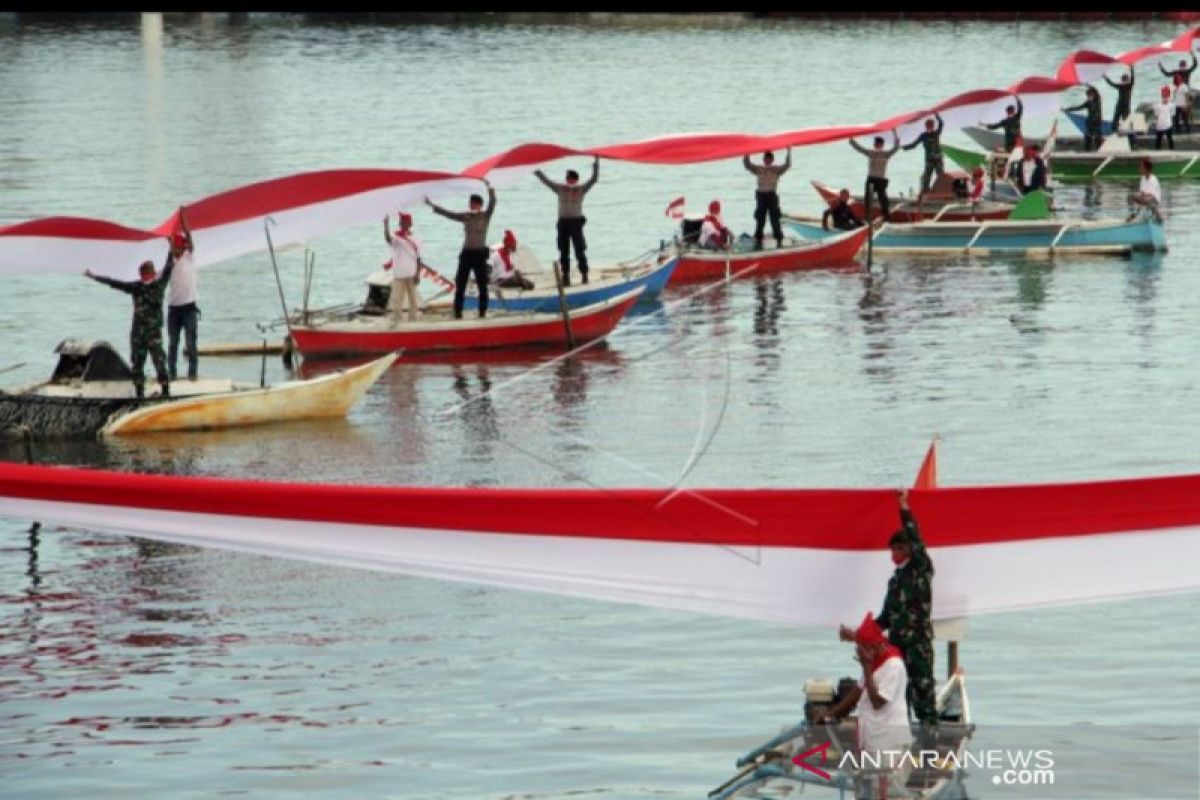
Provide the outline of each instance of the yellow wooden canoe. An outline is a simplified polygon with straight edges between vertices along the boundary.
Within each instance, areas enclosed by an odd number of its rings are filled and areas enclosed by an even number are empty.
[[[295,420],[344,416],[350,409],[399,357],[399,353],[393,353],[358,367],[338,371],[307,380],[289,381],[269,387],[190,397],[149,405],[119,416],[108,422],[100,432],[101,436],[127,435],[154,432],[213,429]]]

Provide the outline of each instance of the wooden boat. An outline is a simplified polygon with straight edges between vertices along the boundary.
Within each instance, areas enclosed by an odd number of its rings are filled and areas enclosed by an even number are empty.
[[[574,283],[563,290],[563,296],[568,308],[577,308],[608,300],[639,288],[643,289],[638,302],[647,302],[656,298],[667,284],[678,263],[678,259],[661,253],[653,260],[590,269],[589,284]],[[553,275],[548,272],[529,276],[536,282],[533,290],[522,290],[489,286],[490,299],[489,310],[526,311],[549,313],[560,313],[559,296]],[[464,299],[464,310],[473,311],[478,309],[478,295],[472,282]],[[452,306],[452,300],[447,298],[429,306],[435,308]]]
[[[975,222],[928,222],[904,224],[884,224],[875,232],[872,246],[877,253],[1009,255],[1014,253],[1029,255],[1106,254],[1127,255],[1136,252],[1165,252],[1167,248],[1162,225],[1147,217],[1132,222],[1116,219],[1091,221],[1077,220],[1010,220]],[[799,235],[817,241],[832,235],[814,222],[789,221],[790,226]]]
[[[171,398],[164,399],[156,382],[147,382],[147,399],[136,400],[129,367],[108,343],[69,339],[58,345],[59,361],[51,380],[11,392],[0,392],[0,434],[23,435],[27,432],[36,437],[114,435],[236,427],[282,421],[343,416],[399,357],[394,353],[350,370],[341,370],[307,380],[289,381],[266,387],[235,383],[227,378],[173,381]]]
[[[750,236],[742,235],[731,251],[714,251],[675,242],[669,245],[678,255],[678,264],[667,285],[673,286],[687,283],[720,280],[729,276],[752,277],[776,273],[850,265],[866,241],[868,232],[866,227],[850,231],[840,231],[819,241],[786,239],[783,246],[754,250]]]
[[[898,223],[917,222],[927,219],[947,221],[965,221],[975,219],[1006,219],[1016,203],[1011,200],[987,199],[975,204],[968,203],[953,190],[955,180],[967,181],[966,173],[948,173],[942,175],[931,187],[931,191],[919,199],[898,195],[890,198],[890,221]],[[815,180],[810,182],[827,205],[838,198],[838,190]],[[865,204],[862,196],[853,196],[850,207],[861,220],[865,215]],[[872,204],[872,220],[880,218],[881,212],[877,207],[877,202]]]
[[[1103,150],[1092,152],[1055,153],[1050,158],[1050,168],[1054,177],[1063,182],[1083,182],[1093,180],[1121,180],[1136,181],[1140,176],[1140,165],[1143,160],[1150,160],[1154,174],[1160,178],[1200,178],[1200,151],[1163,150],[1107,151]],[[995,155],[975,152],[943,145],[944,154],[960,166],[969,169],[977,165],[986,165]]]
[[[864,792],[884,774],[881,770],[873,770],[857,757],[857,721],[853,716],[834,724],[814,724],[813,719],[829,705],[810,699],[815,682],[806,683],[805,719],[739,758],[736,763],[739,772],[707,795],[711,799],[794,797],[810,785],[838,792],[840,797],[878,796]],[[974,732],[964,674],[956,668],[939,689],[937,696],[939,723],[931,739],[922,739],[915,724],[910,752],[916,761],[921,753],[936,750],[937,756],[927,755],[907,776],[905,797],[920,800],[966,797],[963,785],[967,747]],[[820,772],[798,764],[796,760],[820,768]],[[822,688],[831,688],[832,682],[824,681]]]
[[[448,308],[425,311],[418,322],[394,321],[389,314],[368,314],[360,309],[342,314],[309,313],[307,324],[291,324],[290,336],[295,348],[306,358],[345,356],[403,350],[407,353],[543,345],[563,345],[568,341],[563,316],[558,313],[495,311],[482,319],[470,314],[456,321]],[[571,331],[576,344],[606,337],[637,302],[644,289],[640,287],[588,306],[568,310]]]

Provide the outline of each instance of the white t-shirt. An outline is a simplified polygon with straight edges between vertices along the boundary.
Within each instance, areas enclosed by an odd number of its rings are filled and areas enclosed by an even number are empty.
[[[864,683],[859,683],[863,690],[856,709],[860,748],[870,751],[906,749],[911,740],[906,695],[907,675],[903,659],[899,657],[890,657],[874,671],[873,676],[879,693],[887,702],[879,709],[874,708]]]
[[[416,277],[418,272],[418,264],[422,246],[420,240],[410,233],[407,238],[394,234],[391,238],[392,264],[391,272],[393,280],[397,280]]]
[[[503,245],[491,247],[488,263],[490,267],[490,275],[491,279],[496,281],[509,278],[513,276],[517,269],[516,251],[510,254],[511,267],[505,264],[500,252],[503,248]]]
[[[1150,176],[1145,176],[1140,179],[1139,188],[1139,192],[1153,197],[1160,205],[1162,201],[1160,182],[1155,175],[1151,174]]]
[[[720,225],[716,225],[710,220],[706,219],[702,226],[699,238],[699,246],[706,247],[713,243],[713,239],[720,236],[723,225],[723,221],[718,216],[717,219]]]
[[[1172,129],[1175,105],[1171,98],[1158,103],[1155,108],[1155,127],[1156,131],[1166,131]]]
[[[180,257],[174,259],[174,263],[168,288],[168,306],[181,306],[194,303],[198,300],[196,271],[192,253],[186,250]]]
[[[1029,159],[1023,159],[1021,168],[1022,170],[1023,185],[1027,186],[1031,185],[1037,165],[1036,159],[1031,158]]]
[[[1186,84],[1181,84],[1175,88],[1173,95],[1175,105],[1180,108],[1188,108],[1191,103],[1191,92]]]

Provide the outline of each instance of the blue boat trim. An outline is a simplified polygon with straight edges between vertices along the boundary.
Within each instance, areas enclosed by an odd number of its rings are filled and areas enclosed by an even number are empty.
[[[631,271],[636,276],[625,280],[609,281],[597,280],[590,285],[574,284],[564,289],[564,298],[569,308],[577,308],[605,301],[639,287],[645,287],[638,303],[653,301],[662,292],[678,263],[678,257],[672,257],[663,263],[644,271]],[[560,311],[558,293],[552,283],[548,286],[535,286],[534,290],[499,289],[499,295],[495,286],[489,286],[489,308],[508,310],[533,311],[555,313]],[[478,308],[478,296],[472,292],[464,298],[464,309],[471,310]],[[598,272],[592,271],[592,277],[599,278]]]

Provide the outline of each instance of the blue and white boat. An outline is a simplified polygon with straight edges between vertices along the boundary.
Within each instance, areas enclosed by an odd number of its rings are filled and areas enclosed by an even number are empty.
[[[654,301],[662,291],[679,262],[677,257],[670,257],[590,269],[589,284],[573,283],[562,290],[568,308],[577,308],[608,300],[640,287],[645,288],[638,302]],[[556,313],[560,311],[558,290],[552,272],[527,275],[536,285],[532,290],[500,288],[493,284],[489,286],[489,308],[517,311],[549,312]],[[469,310],[478,308],[478,298],[472,282],[464,301],[464,308]],[[450,303],[448,298],[440,303],[434,302],[433,306]]]
[[[1127,255],[1136,252],[1165,252],[1167,248],[1162,225],[1148,217],[1131,221],[1113,219],[1090,221],[1074,219],[1019,220],[967,222],[929,222],[881,225],[874,234],[872,246],[876,253],[1005,255],[1014,254],[1039,255],[1091,254]],[[822,229],[818,223],[789,220],[788,224],[801,238],[822,239],[842,232]]]

